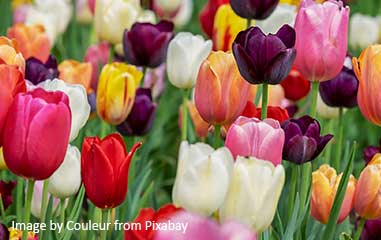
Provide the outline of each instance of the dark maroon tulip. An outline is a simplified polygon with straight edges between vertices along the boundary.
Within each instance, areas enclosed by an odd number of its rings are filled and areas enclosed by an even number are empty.
[[[230,0],[230,5],[231,3],[232,8],[236,14],[244,18],[262,20],[268,18],[275,9],[279,2],[279,0]]]
[[[238,34],[233,44],[233,53],[238,65],[239,70],[241,74],[249,83],[254,84],[268,83],[269,84],[277,84],[287,77],[291,69],[296,56],[295,41],[295,31],[290,25],[283,25],[276,34],[265,35],[259,27],[252,27]]]
[[[59,72],[57,68],[57,63],[56,58],[52,55],[50,55],[47,61],[44,63],[37,59],[33,57],[30,58],[26,60],[25,78],[31,82],[35,85],[48,79],[53,79],[58,77],[59,76]]]
[[[375,154],[380,153],[381,153],[381,140],[380,138],[379,144],[378,148],[377,146],[369,146],[364,149],[363,153],[364,159],[367,165],[370,161],[371,161]]]
[[[152,127],[155,115],[156,109],[156,103],[153,102],[151,94],[151,90],[147,88],[139,88],[136,92],[135,102],[131,111],[128,117],[124,122],[117,126],[117,130],[123,135],[129,136],[134,135],[140,136],[146,134]]]
[[[381,220],[367,220],[365,223],[361,236],[361,240],[377,240],[381,239]]]
[[[335,107],[339,107],[352,108],[357,106],[357,94],[359,83],[352,69],[346,68],[348,67],[343,67],[342,71],[340,72],[338,76],[331,80],[320,83],[319,92],[322,99],[328,106]]]
[[[285,142],[283,150],[283,159],[292,162],[296,164],[302,164],[306,162],[311,161],[317,157],[322,151],[328,142],[332,139],[333,135],[329,134],[324,136],[320,136],[320,125],[318,121],[307,115],[297,119],[291,119],[286,121],[282,123],[282,127],[285,133]]]
[[[168,21],[161,21],[156,25],[149,23],[135,23],[130,30],[126,29],[123,35],[123,47],[126,60],[129,63],[138,66],[144,66],[154,68],[158,66],[163,63],[166,57],[168,45],[174,34],[173,35],[174,24]]]
[[[9,231],[6,226],[0,223],[0,240],[8,240],[9,238]]]
[[[11,205],[13,201],[12,192],[15,187],[17,183],[16,181],[4,182],[6,181],[0,181],[0,193],[1,199],[3,203],[4,207],[4,209],[6,209]]]

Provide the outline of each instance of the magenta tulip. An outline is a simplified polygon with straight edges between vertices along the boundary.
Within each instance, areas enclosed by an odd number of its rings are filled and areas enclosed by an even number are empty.
[[[69,141],[70,128],[71,124],[71,112],[69,106],[69,99],[67,95],[60,91],[52,92],[48,92],[40,88],[38,88],[30,92],[17,94],[9,110],[4,130],[4,137],[3,152],[5,161],[10,171],[19,176],[36,180],[42,180],[51,176],[62,163],[64,159]]]
[[[296,44],[297,54],[295,62],[295,66],[301,73],[305,77],[310,81],[316,81],[320,82],[332,79],[338,75],[343,66],[347,51],[348,31],[349,11],[349,7],[344,7],[342,1],[329,0],[321,4],[316,3],[312,0],[303,0],[299,9],[295,24],[296,36]]]
[[[238,156],[251,156],[260,159],[272,162],[275,166],[281,163],[282,159],[282,150],[284,145],[285,137],[284,131],[281,128],[279,122],[273,119],[266,119],[262,121],[256,118],[249,118],[240,116],[228,130],[225,145],[231,152],[235,158]]]

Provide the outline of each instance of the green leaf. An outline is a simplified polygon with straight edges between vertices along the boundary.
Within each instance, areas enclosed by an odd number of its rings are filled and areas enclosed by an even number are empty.
[[[297,228],[297,221],[300,204],[300,199],[299,194],[297,191],[295,200],[294,209],[291,218],[287,226],[286,231],[282,238],[284,240],[294,239],[293,238],[293,236]]]

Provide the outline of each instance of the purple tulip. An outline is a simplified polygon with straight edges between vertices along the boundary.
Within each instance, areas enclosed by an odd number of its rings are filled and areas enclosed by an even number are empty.
[[[0,181],[0,200],[2,201],[4,208],[5,209],[6,209],[11,205],[13,201],[12,192],[15,187],[17,183],[16,181],[4,182],[6,181]]]
[[[156,103],[153,102],[151,94],[151,90],[146,88],[139,88],[136,92],[135,102],[129,115],[124,122],[117,126],[117,130],[123,135],[129,136],[134,135],[140,136],[146,134],[152,127],[155,115],[156,109]]]
[[[381,220],[367,220],[365,223],[361,236],[361,240],[379,240],[381,236]]]
[[[231,6],[235,13],[243,18],[251,19],[262,20],[270,16],[271,14],[275,9],[279,2],[279,0],[230,0],[230,2]]]
[[[254,84],[268,83],[269,84],[277,84],[286,78],[291,69],[296,56],[296,51],[294,47],[295,41],[295,31],[290,25],[283,25],[275,35],[273,34],[265,35],[259,27],[252,27],[238,34],[233,44],[233,53],[238,65],[239,70],[241,74],[249,83]]]
[[[380,138],[379,144],[378,148],[377,146],[369,146],[364,149],[363,153],[364,159],[367,165],[370,161],[371,161],[375,154],[380,153],[381,153],[381,140]]]
[[[138,66],[144,66],[152,68],[158,67],[159,65],[163,63],[166,57],[168,45],[174,34],[173,32],[174,24],[168,21],[161,21],[156,25],[149,23],[135,23],[130,30],[126,29],[123,35],[123,47],[126,60],[129,63]]]
[[[58,77],[59,76],[59,72],[57,68],[57,63],[56,58],[52,55],[50,55],[47,61],[44,63],[37,59],[33,57],[30,58],[26,60],[25,78],[35,85],[36,85],[48,79],[53,79]]]
[[[359,83],[352,69],[346,68],[348,67],[343,67],[342,71],[340,72],[338,76],[331,80],[320,83],[319,92],[322,99],[328,106],[335,107],[339,107],[352,108],[357,106],[357,94]]]
[[[0,223],[0,240],[8,240],[9,238],[9,231],[6,226]]]
[[[302,164],[306,162],[311,161],[317,157],[322,151],[328,142],[332,139],[333,135],[329,134],[324,136],[320,136],[320,125],[318,121],[306,115],[298,119],[291,119],[286,121],[282,123],[282,127],[285,133],[285,144],[283,150],[283,159],[292,162],[296,164]]]

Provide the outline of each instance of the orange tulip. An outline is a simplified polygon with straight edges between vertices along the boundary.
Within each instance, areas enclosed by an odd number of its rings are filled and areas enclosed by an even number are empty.
[[[202,118],[208,123],[221,125],[230,124],[243,112],[250,90],[250,84],[244,80],[240,74],[232,53],[227,53],[220,51],[216,52],[212,52],[206,60],[204,60],[200,67],[195,88],[195,105]]]
[[[358,94],[357,98],[359,107],[361,111],[365,118],[376,125],[381,126],[381,59],[381,45],[373,45],[365,49],[361,54],[359,58],[353,58],[353,65],[355,73],[359,81],[359,85]]]
[[[91,88],[90,86],[92,75],[92,67],[91,63],[86,62],[82,63],[74,60],[66,60],[62,62],[61,62],[58,67],[59,73],[59,78],[68,83],[77,84],[82,84],[85,88],[87,91],[87,93],[91,92]]]
[[[381,154],[376,154],[373,158],[371,162],[367,165],[360,175],[357,186],[355,194],[355,199],[354,206],[356,211],[362,218],[369,219],[381,219],[381,158]]]
[[[16,39],[19,45],[20,51],[25,59],[32,57],[36,58],[43,62],[46,62],[49,56],[51,45],[50,41],[47,34],[46,35],[45,31],[42,25],[27,25],[19,23],[15,25],[8,29],[7,33],[7,37]]]
[[[328,222],[331,210],[338,186],[342,177],[342,173],[338,175],[337,174],[335,169],[326,164],[324,164],[317,170],[312,174],[312,185],[311,208],[311,214],[313,218],[322,223],[325,224]],[[353,207],[354,195],[355,190],[356,186],[356,179],[351,175],[348,183],[346,193],[341,208],[339,216],[338,223],[342,222],[349,214]]]
[[[18,45],[18,43],[14,40],[9,39],[5,37],[0,36],[0,64],[3,63],[10,65],[16,65],[23,74],[25,73],[25,61],[23,56],[19,50]]]

